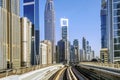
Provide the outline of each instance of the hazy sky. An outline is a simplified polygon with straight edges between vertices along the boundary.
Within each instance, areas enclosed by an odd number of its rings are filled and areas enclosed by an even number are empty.
[[[80,48],[82,48],[82,38],[83,36],[90,42],[90,46],[91,45],[93,50],[95,50],[96,55],[99,55],[99,53],[101,45],[101,35],[100,28],[101,30],[100,25],[100,12],[101,4],[101,0],[54,0],[55,13],[56,19],[56,42],[61,39],[61,31],[60,22],[60,18],[64,17],[69,19],[69,39],[73,44],[73,40],[75,39],[79,39],[80,43]],[[40,0],[40,32],[41,30],[40,35],[42,41],[44,38],[44,14],[45,4],[46,0]]]

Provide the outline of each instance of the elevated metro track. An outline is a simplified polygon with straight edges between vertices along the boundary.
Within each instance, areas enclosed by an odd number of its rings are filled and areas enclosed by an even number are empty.
[[[68,67],[64,67],[64,68],[60,70],[52,76],[49,80],[90,80],[76,70],[75,67],[70,66]]]
[[[105,71],[105,69],[101,69],[87,66],[88,65],[79,65],[74,67],[82,74],[88,78],[90,79],[88,80],[120,80],[120,74],[118,72],[114,72],[110,70],[106,69]]]

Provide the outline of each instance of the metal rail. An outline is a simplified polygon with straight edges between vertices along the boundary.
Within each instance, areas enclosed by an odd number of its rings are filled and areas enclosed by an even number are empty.
[[[68,73],[69,79],[67,80],[78,80],[73,71],[70,66],[68,69]]]
[[[51,79],[48,80],[89,80],[89,79],[78,71],[76,71],[78,70],[74,68],[76,67],[74,67],[68,66],[70,67],[65,67],[57,72],[57,73],[54,74]]]
[[[50,78],[49,80],[60,80],[60,79],[62,75],[65,71],[67,67],[65,67],[61,69]]]
[[[74,67],[72,67],[72,69],[74,73],[79,80],[90,80],[82,74]]]

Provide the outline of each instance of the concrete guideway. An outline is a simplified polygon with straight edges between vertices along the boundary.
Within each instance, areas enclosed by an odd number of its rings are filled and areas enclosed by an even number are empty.
[[[62,80],[62,77],[60,77],[64,75],[62,75],[66,69],[66,67],[65,67],[59,71],[53,79],[54,80]]]
[[[37,70],[33,71],[20,75],[14,75],[3,78],[0,79],[1,80],[41,80],[45,77],[47,77],[45,76],[55,70],[59,70],[61,68],[65,66],[63,65],[59,64],[61,65],[57,65],[51,66]]]
[[[76,70],[73,66],[68,66],[66,67],[65,67],[56,72],[53,76],[52,75],[50,79],[47,80],[90,80]]]
[[[72,69],[74,73],[79,80],[90,80],[82,74],[76,69],[74,68],[76,67],[72,67]]]
[[[68,79],[71,80],[77,80],[77,78],[73,72],[70,66],[67,71],[68,71]]]
[[[94,80],[94,79],[97,80],[119,80],[120,78],[120,74],[116,72],[110,70],[100,69],[102,68],[91,66],[93,67],[86,65],[77,65],[79,66],[75,66],[77,70],[89,79]]]
[[[41,79],[42,80],[49,80],[50,77],[56,73],[59,69],[56,69],[50,72],[48,72],[48,74],[44,75],[46,76]]]
[[[68,80],[90,80],[88,78],[83,75],[78,71],[77,70],[74,66],[70,66],[69,68],[68,66],[67,72],[67,76],[68,74],[67,79]]]
[[[83,65],[79,65],[87,68],[90,68],[102,71],[110,73],[115,75],[119,75],[120,77],[120,69],[113,68],[107,67],[96,66],[90,65],[85,65],[81,64]]]

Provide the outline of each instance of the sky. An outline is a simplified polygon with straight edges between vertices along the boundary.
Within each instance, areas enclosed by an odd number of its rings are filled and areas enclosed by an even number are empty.
[[[78,39],[80,43],[80,48],[82,48],[82,37],[85,37],[89,42],[92,48],[95,52],[96,56],[99,56],[101,44],[101,34],[100,29],[101,31],[100,24],[101,26],[100,21],[100,12],[101,4],[101,0],[54,0],[55,15],[56,23],[56,44],[61,38],[61,33],[60,18],[63,18],[64,17],[69,19],[69,39],[72,44],[74,39]],[[40,39],[43,40],[44,40],[44,13],[46,0],[40,0]]]

